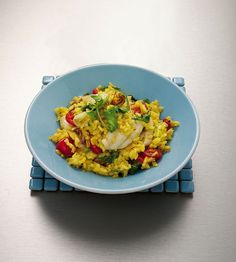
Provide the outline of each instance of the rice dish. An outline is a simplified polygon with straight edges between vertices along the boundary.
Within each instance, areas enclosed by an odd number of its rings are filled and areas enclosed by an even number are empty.
[[[56,119],[59,123],[59,128],[49,138],[56,146],[55,152],[65,159],[69,165],[101,175],[114,177],[123,177],[128,175],[132,175],[142,169],[147,169],[157,166],[163,155],[171,149],[168,143],[173,137],[174,130],[180,122],[172,120],[170,116],[161,119],[161,112],[164,110],[157,100],[151,101],[147,99],[136,99],[131,95],[127,95],[119,88],[110,82],[107,86],[99,86],[93,89],[92,93],[74,97],[67,107],[61,107],[55,108]]]

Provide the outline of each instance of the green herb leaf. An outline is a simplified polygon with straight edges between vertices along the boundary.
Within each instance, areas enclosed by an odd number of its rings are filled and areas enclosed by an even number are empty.
[[[103,86],[99,88],[102,92],[103,91],[109,87],[107,86]]]
[[[110,132],[114,132],[118,127],[118,119],[116,111],[116,107],[112,107],[110,108],[105,110],[104,113],[104,117],[106,118],[108,125],[108,129]]]
[[[96,111],[88,111],[90,112],[86,112],[92,120],[94,120],[98,119],[98,116]]]
[[[96,109],[101,109],[104,105],[106,101],[104,99],[103,100],[101,96],[97,95],[93,95],[91,96],[96,102],[94,105]]]
[[[150,104],[150,100],[147,98],[142,100],[148,104]]]
[[[118,113],[122,113],[123,114],[129,111],[128,109],[123,109],[119,107],[116,107],[116,112]]]
[[[92,97],[96,102],[100,102],[102,100],[101,96],[97,95],[91,95],[91,99]]]
[[[86,111],[86,109],[93,110],[94,109],[94,105],[90,103],[88,104],[83,107],[82,106],[82,111]]]
[[[138,116],[132,119],[136,120],[141,121],[148,123],[150,119],[150,115],[146,115],[148,114],[142,116]]]
[[[86,113],[90,114],[89,115],[93,120],[98,119],[100,120],[103,125],[104,125],[104,123],[101,117],[99,110],[100,109],[104,106],[105,102],[105,100],[103,100],[101,96],[97,95],[91,95],[91,96],[95,101],[94,105],[93,103],[92,105],[91,103],[83,107],[83,110],[90,109],[91,111]]]
[[[112,88],[117,89],[115,90],[120,90],[122,89],[118,87],[113,84],[112,83]]]
[[[97,161],[102,165],[107,165],[113,163],[116,158],[118,158],[119,154],[120,153],[116,151],[112,151],[109,156],[104,156],[96,158]]]
[[[131,167],[128,172],[131,176],[132,175],[136,173],[139,169],[141,165],[138,161],[135,160],[131,165]]]
[[[131,96],[131,100],[135,102],[136,101],[138,100],[133,96],[131,95],[128,96]]]
[[[128,111],[132,109],[131,108],[129,102],[128,97],[129,96],[125,95],[126,96],[126,100],[127,108]]]

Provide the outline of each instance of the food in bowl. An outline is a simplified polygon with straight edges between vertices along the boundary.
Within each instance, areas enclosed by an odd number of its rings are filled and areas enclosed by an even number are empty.
[[[60,126],[56,131],[49,139],[56,144],[56,153],[65,158],[68,164],[76,168],[80,168],[86,171],[91,171],[100,175],[115,177],[123,177],[129,175],[133,175],[141,169],[148,169],[152,167],[157,166],[163,155],[171,149],[168,142],[173,138],[174,128],[178,126],[180,122],[172,120],[170,116],[161,119],[161,112],[164,110],[157,100],[151,101],[147,99],[136,99],[131,95],[127,95],[119,88],[110,82],[107,86],[99,86],[93,89],[92,93],[88,93],[82,96],[77,96],[73,98],[68,107],[59,107],[55,109],[55,113]]]

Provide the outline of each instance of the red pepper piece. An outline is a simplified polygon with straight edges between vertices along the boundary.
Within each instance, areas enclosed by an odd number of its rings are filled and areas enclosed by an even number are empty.
[[[99,154],[102,153],[102,149],[96,145],[91,143],[90,141],[90,148],[95,154]]]
[[[65,140],[68,139],[71,144],[73,141],[73,140],[69,138],[67,138],[60,140],[56,145],[56,149],[60,151],[65,157],[70,157],[74,154],[73,153],[70,147],[66,144]]]
[[[99,90],[100,89],[96,88],[92,90],[92,94],[98,94]]]
[[[137,159],[136,159],[138,162],[142,164],[143,163],[146,156],[145,156],[143,152],[139,153],[139,154]]]
[[[72,111],[70,111],[66,114],[66,118],[65,116],[67,122],[71,125],[74,126],[76,126],[73,120],[74,119],[74,115]]]
[[[165,118],[164,120],[163,118],[163,122],[165,122],[167,126],[167,130],[170,130],[168,129],[172,128],[172,126],[171,121]]]
[[[162,157],[162,151],[160,149],[156,148],[148,148],[144,151],[143,155],[144,153],[144,156],[149,157],[151,157],[155,159],[156,160],[160,160]]]

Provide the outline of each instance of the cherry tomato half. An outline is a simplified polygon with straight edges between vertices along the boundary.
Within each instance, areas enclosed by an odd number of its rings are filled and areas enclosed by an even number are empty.
[[[156,160],[158,160],[162,158],[162,151],[160,149],[156,148],[148,148],[144,151],[143,155],[144,153],[144,156],[149,157],[151,157],[155,159]]]
[[[92,90],[92,94],[98,94],[99,90],[100,89],[96,88]]]
[[[167,130],[170,130],[168,129],[172,128],[172,126],[171,121],[165,118],[164,120],[163,118],[163,122],[165,122],[167,126]]]
[[[139,106],[132,106],[131,108],[134,113],[141,113],[141,110]]]
[[[137,159],[136,159],[138,162],[142,164],[143,163],[146,156],[145,156],[143,152],[139,153],[139,154]]]
[[[90,148],[92,151],[93,152],[96,154],[98,154],[102,153],[102,149],[96,145],[95,145],[90,142]]]
[[[65,116],[67,122],[71,125],[74,126],[76,126],[73,120],[74,119],[74,115],[72,111],[70,111],[66,114],[66,118]]]
[[[141,110],[139,106],[137,105],[133,105],[135,104],[131,105],[131,108],[134,113],[140,113],[141,115]],[[145,104],[147,103],[142,102],[146,109],[148,109],[147,105]]]
[[[65,157],[71,157],[73,154],[70,147],[66,144],[65,140],[68,139],[70,143],[73,143],[73,140],[69,138],[67,138],[60,140],[56,145],[56,149],[60,151]]]

